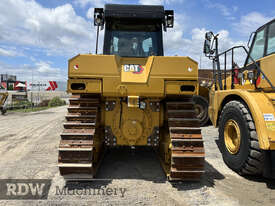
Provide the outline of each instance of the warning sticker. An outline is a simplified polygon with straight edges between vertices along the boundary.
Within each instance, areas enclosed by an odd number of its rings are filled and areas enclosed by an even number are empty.
[[[266,126],[268,130],[275,131],[275,123],[268,122],[267,124],[266,122]]]
[[[274,115],[271,113],[265,113],[266,114],[263,114],[265,122],[266,121],[275,121]]]

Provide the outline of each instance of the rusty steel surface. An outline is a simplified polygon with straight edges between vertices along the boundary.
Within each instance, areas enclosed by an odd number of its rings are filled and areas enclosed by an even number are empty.
[[[205,155],[203,142],[201,134],[201,130],[199,127],[199,121],[195,117],[194,107],[192,101],[192,97],[184,99],[182,102],[167,102],[166,107],[167,114],[168,118],[168,124],[169,132],[171,140],[171,164],[169,180],[199,180],[201,176],[204,172],[204,161]],[[177,110],[177,112],[174,111]]]
[[[64,129],[61,138],[59,148],[58,164],[60,173],[62,175],[66,178],[66,176],[75,175],[74,179],[76,179],[82,175],[87,175],[92,178],[95,175],[97,163],[97,157],[94,157],[94,150],[97,150],[97,145],[95,145],[94,140],[96,134],[98,129],[97,124],[99,120],[99,114],[98,114],[100,103],[99,99],[93,96],[90,96],[86,94],[81,95],[74,95],[70,100],[70,104],[68,108],[68,113],[65,117],[67,121],[64,125]]]

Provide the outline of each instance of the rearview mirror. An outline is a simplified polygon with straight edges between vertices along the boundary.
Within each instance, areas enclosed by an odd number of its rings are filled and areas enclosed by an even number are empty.
[[[211,32],[207,32],[205,35],[205,39],[209,41],[211,41],[211,40],[213,36],[213,32],[209,31]]]
[[[204,54],[210,54],[211,49],[210,48],[210,41],[206,39],[205,38],[204,46],[203,50]]]
[[[211,47],[211,42],[213,35],[213,33],[211,32],[207,32],[205,35],[204,47],[203,50],[204,54],[212,54]]]

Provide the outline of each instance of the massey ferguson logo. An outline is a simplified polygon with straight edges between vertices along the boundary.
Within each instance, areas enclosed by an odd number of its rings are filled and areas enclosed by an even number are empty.
[[[137,65],[129,64],[128,65],[124,65],[124,72],[131,72],[135,74],[141,74],[144,70],[144,69],[141,65]]]

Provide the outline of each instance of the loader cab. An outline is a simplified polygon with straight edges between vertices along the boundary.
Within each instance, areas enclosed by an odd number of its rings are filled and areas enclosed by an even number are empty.
[[[250,49],[249,53],[252,58],[256,61],[266,56],[268,56],[272,54],[275,54],[275,19],[273,19],[273,20],[262,26],[254,33],[253,38]],[[245,62],[245,65],[252,63],[252,60],[249,58],[247,58]]]
[[[104,10],[96,8],[94,17],[95,21],[95,25],[102,28],[105,24],[105,30],[103,50],[103,54],[108,55],[117,55],[123,57],[129,57],[142,58],[150,56],[164,56],[163,47],[163,40],[162,31],[173,27],[174,14],[172,10],[164,10],[163,6],[135,5],[106,4]],[[102,20],[98,19],[102,17]]]

